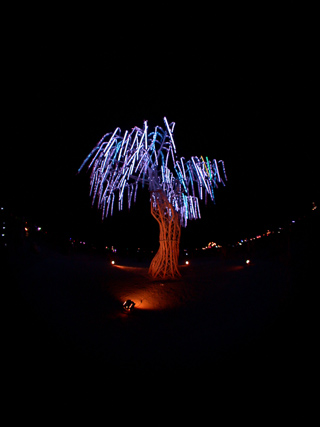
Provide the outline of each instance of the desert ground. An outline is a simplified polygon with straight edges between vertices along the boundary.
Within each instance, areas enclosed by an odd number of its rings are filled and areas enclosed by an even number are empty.
[[[208,252],[200,257],[191,257],[189,266],[180,260],[181,277],[176,280],[152,280],[148,275],[149,260],[118,256],[115,264],[111,265],[110,258],[100,253],[72,251],[66,252],[43,244],[32,250],[28,245],[5,257],[6,280],[10,291],[5,309],[10,361],[37,369],[41,366],[57,366],[78,365],[85,369],[93,365],[113,372],[147,370],[152,371],[187,370],[206,372],[229,366],[238,369],[282,369],[297,361],[298,354],[309,352],[309,336],[305,329],[309,312],[307,290],[311,286],[305,283],[306,272],[311,267],[309,242],[299,236],[287,243],[287,238],[280,244],[276,242],[251,254],[251,262],[247,266],[244,254],[219,255]],[[130,312],[124,312],[122,305],[127,298],[135,302],[135,308]]]

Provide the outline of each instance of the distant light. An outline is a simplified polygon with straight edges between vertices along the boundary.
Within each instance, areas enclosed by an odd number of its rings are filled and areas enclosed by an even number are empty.
[[[28,227],[23,228],[26,230],[24,231],[28,231]]]
[[[4,210],[3,206],[2,208],[1,206],[1,210]]]
[[[41,227],[37,227],[37,230],[40,231],[41,231]]]
[[[111,264],[114,265],[115,263],[114,259],[113,261],[112,259]]]
[[[189,261],[185,261],[185,264],[188,265],[189,265]]]
[[[250,259],[247,259],[246,262],[246,264],[250,264]]]
[[[292,220],[292,223],[295,223],[295,220]]]

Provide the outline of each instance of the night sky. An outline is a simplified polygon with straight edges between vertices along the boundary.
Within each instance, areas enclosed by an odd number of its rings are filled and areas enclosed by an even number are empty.
[[[128,41],[106,42],[104,48],[97,49],[74,40],[59,44],[54,40],[41,44],[38,38],[19,41],[6,68],[5,124],[9,131],[2,143],[1,170],[1,202],[16,214],[26,216],[66,235],[89,238],[98,232],[108,244],[152,245],[157,242],[158,226],[149,213],[148,191],[140,192],[129,214],[115,210],[113,218],[108,218],[101,224],[100,213],[90,207],[89,190],[89,174],[77,175],[77,170],[84,159],[104,133],[113,131],[118,125],[123,132],[148,120],[149,129],[157,125],[163,126],[163,116],[176,123],[174,135],[178,156],[201,155],[224,160],[228,177],[227,186],[216,191],[216,204],[201,205],[202,220],[192,221],[182,233],[182,244],[202,244],[210,241],[231,242],[282,224],[310,210],[312,201],[318,200],[315,122],[315,62],[311,51],[301,42],[287,38],[272,44],[266,41],[248,45],[232,40],[221,45],[221,40],[182,38],[178,40],[158,41],[158,45]]]

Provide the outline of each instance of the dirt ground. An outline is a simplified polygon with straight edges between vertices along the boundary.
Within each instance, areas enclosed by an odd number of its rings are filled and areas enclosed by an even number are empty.
[[[107,258],[99,254],[70,253],[66,254],[42,246],[38,251],[25,250],[7,260],[8,278],[13,293],[6,308],[7,327],[11,359],[37,369],[41,366],[60,365],[102,366],[111,371],[124,370],[133,371],[142,370],[157,371],[172,370],[204,372],[219,370],[223,365],[241,369],[280,369],[294,359],[298,348],[306,341],[300,327],[304,322],[305,310],[301,299],[301,307],[297,306],[297,284],[305,267],[304,262],[297,268],[296,261],[300,255],[300,250],[291,257],[282,253],[272,256],[258,253],[248,267],[242,258],[209,257],[190,260],[190,265],[180,265],[181,279],[168,281],[153,281],[148,275],[148,263],[118,258],[116,265],[111,265]],[[128,298],[137,304],[131,313],[123,312],[122,303]]]

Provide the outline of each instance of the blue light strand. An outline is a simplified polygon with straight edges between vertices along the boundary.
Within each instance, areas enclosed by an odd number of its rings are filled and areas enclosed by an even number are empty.
[[[131,132],[125,131],[123,138],[119,127],[114,132],[105,134],[80,166],[79,173],[85,164],[90,161],[88,169],[92,168],[90,179],[90,195],[93,205],[97,200],[97,207],[102,210],[102,218],[113,214],[113,210],[116,191],[118,195],[118,209],[123,210],[123,199],[126,187],[128,192],[128,210],[132,203],[136,203],[137,190],[140,182],[142,188],[147,184],[150,191],[162,190],[179,215],[181,225],[186,226],[189,219],[201,218],[198,198],[207,200],[208,193],[212,201],[215,201],[213,189],[218,187],[218,183],[224,185],[227,180],[224,162],[201,157],[193,156],[187,162],[183,156],[179,159],[175,157],[176,149],[173,137],[174,122],[169,124],[165,117],[165,130],[157,125],[154,131],[148,134],[148,125],[146,120],[143,129],[136,127],[132,128]],[[196,196],[195,185],[196,182],[198,193]]]

